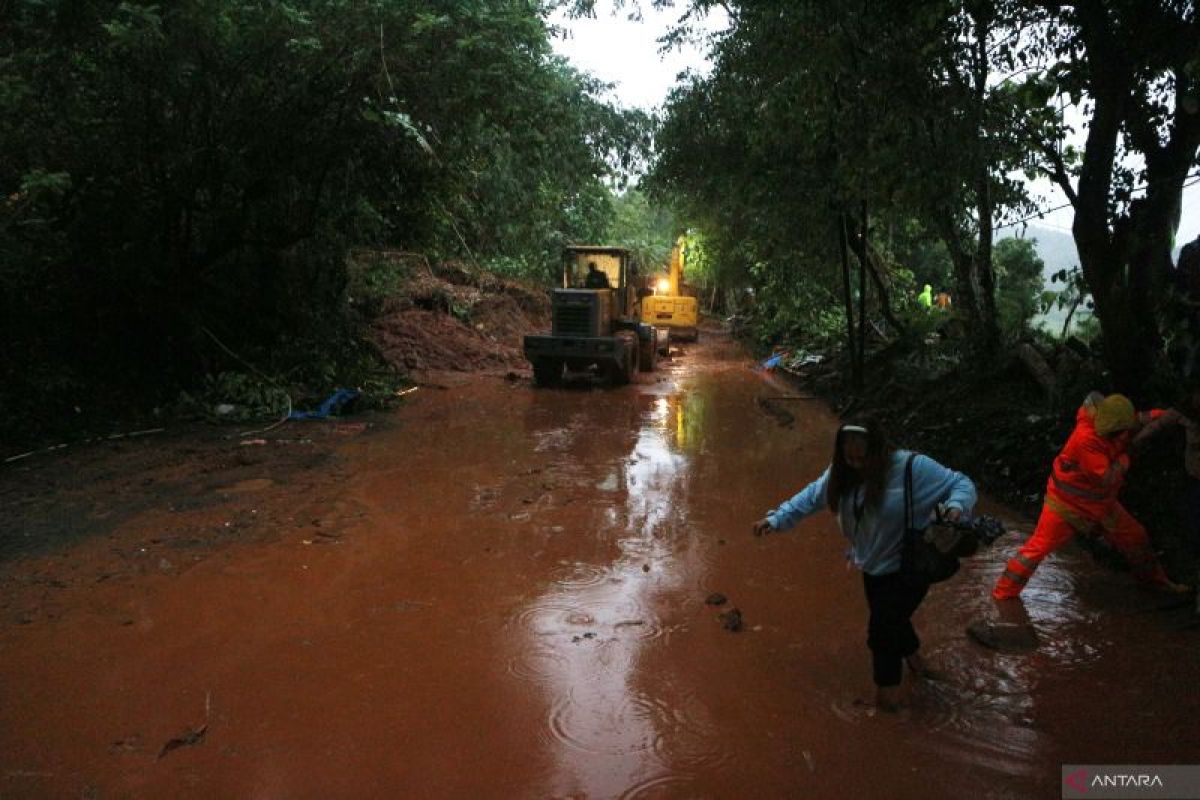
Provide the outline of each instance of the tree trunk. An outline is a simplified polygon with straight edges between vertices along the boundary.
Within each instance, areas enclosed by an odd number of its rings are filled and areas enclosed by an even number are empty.
[[[868,247],[866,251],[866,267],[878,294],[880,310],[884,317],[896,332],[904,332],[905,326],[894,314],[890,301],[890,294],[882,276],[882,262],[876,251]]]
[[[1079,7],[1080,32],[1086,46],[1090,79],[1089,94],[1095,102],[1078,181],[1076,211],[1073,231],[1083,274],[1093,297],[1102,332],[1105,357],[1117,389],[1137,396],[1150,376],[1162,344],[1154,302],[1165,286],[1170,268],[1170,246],[1178,221],[1183,183],[1200,143],[1200,115],[1185,112],[1185,98],[1195,90],[1195,81],[1182,70],[1175,71],[1175,105],[1167,142],[1163,145],[1146,109],[1138,107],[1136,70],[1127,55],[1104,4],[1084,4]],[[1121,128],[1127,128],[1132,149],[1146,156],[1147,195],[1131,203],[1127,214],[1110,218],[1113,174]]]
[[[846,318],[848,351],[851,363],[852,384],[856,389],[862,386],[860,361],[856,353],[854,314],[845,217],[840,213],[837,218],[837,232],[842,271],[843,297]]]
[[[962,244],[961,235],[957,225],[949,219],[943,216],[938,221],[939,235],[946,247],[953,266],[956,295],[954,302],[957,307],[964,310],[969,328],[975,330],[979,326],[980,313],[976,290],[977,283],[973,278],[973,262],[970,255]]]
[[[982,16],[976,16],[974,79],[976,126],[976,134],[980,143],[976,176],[976,209],[978,220],[978,237],[974,260],[971,271],[972,284],[976,292],[978,319],[976,341],[983,353],[992,354],[999,348],[1000,334],[995,298],[995,283],[992,259],[993,237],[993,203],[991,197],[991,181],[989,171],[985,110],[989,72],[989,62],[987,50],[990,27],[990,20]]]
[[[869,246],[865,234],[861,242],[851,242],[851,250],[864,266],[878,296],[879,311],[896,332],[902,332],[906,329],[904,325],[896,316],[891,306],[889,289],[882,277],[882,264],[876,250]]]
[[[993,354],[999,348],[1000,332],[995,297],[995,281],[992,257],[993,245],[992,203],[990,197],[990,179],[984,166],[977,182],[977,209],[979,232],[976,250],[970,270],[972,284],[978,303],[978,320],[976,342],[984,354]]]
[[[859,261],[858,279],[859,291],[858,350],[860,370],[865,372],[866,352],[867,313],[866,258],[860,256]],[[859,245],[865,254],[868,241],[868,216],[866,206],[863,202],[860,222]],[[861,379],[865,379],[865,375],[860,375]]]

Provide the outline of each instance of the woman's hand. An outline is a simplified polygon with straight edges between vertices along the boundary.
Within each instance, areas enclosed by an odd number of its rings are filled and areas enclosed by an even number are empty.
[[[753,524],[753,534],[756,536],[761,536],[773,531],[771,524],[767,518],[763,518]]]

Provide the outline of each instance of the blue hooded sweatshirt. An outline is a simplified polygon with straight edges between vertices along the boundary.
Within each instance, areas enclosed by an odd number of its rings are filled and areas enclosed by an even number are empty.
[[[899,571],[903,536],[906,525],[904,500],[905,482],[905,464],[910,452],[898,449],[893,455],[879,509],[865,507],[863,501],[864,487],[859,486],[844,495],[839,502],[838,525],[850,544],[849,557],[856,567],[871,575],[883,575]],[[957,509],[968,517],[976,502],[976,491],[973,482],[963,474],[947,468],[927,456],[917,455],[913,462],[913,527],[924,530],[936,507],[941,503],[948,509]],[[828,508],[826,490],[830,471],[828,467],[821,476],[766,516],[773,530],[786,530],[814,512]]]

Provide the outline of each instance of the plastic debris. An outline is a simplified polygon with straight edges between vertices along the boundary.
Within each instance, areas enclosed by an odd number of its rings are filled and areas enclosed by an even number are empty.
[[[296,420],[305,419],[323,419],[341,411],[360,396],[360,391],[353,389],[339,388],[323,402],[316,411],[307,412],[294,410],[288,415],[288,419]]]

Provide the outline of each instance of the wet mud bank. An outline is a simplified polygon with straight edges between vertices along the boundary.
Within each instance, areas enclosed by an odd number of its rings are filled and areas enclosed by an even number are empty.
[[[713,330],[626,388],[537,390],[527,382],[482,377],[446,391],[420,391],[388,424],[342,440],[311,470],[272,473],[267,462],[241,466],[234,492],[203,507],[215,519],[246,507],[268,520],[269,535],[222,542],[183,569],[128,570],[111,579],[71,582],[63,570],[87,570],[111,555],[111,541],[140,542],[163,536],[165,508],[151,496],[126,508],[104,533],[0,564],[6,612],[0,620],[0,796],[182,797],[763,797],[1014,798],[1057,796],[1060,763],[1187,762],[1200,745],[1196,719],[1194,637],[1178,631],[1162,600],[1070,553],[1047,560],[1025,605],[1039,642],[1031,653],[997,655],[963,636],[965,624],[991,612],[987,592],[1013,536],[932,592],[916,619],[929,659],[950,679],[918,685],[901,714],[877,715],[855,701],[871,692],[861,578],[844,567],[842,539],[829,515],[819,515],[788,534],[755,539],[749,524],[824,468],[836,420],[820,402],[785,400],[790,421],[768,409],[796,391],[753,370],[743,350]]]

